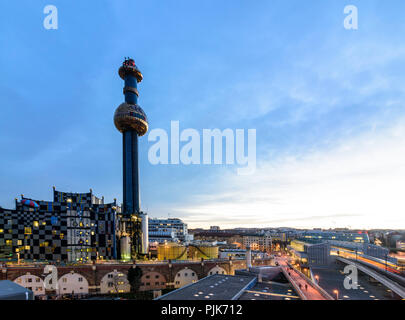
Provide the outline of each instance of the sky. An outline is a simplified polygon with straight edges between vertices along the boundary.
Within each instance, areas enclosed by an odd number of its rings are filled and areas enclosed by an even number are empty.
[[[192,228],[218,225],[224,228],[244,227],[353,228],[405,228],[405,104],[405,43],[404,2],[400,0],[382,1],[302,0],[223,0],[127,1],[19,0],[0,3],[0,206],[14,209],[14,199],[22,194],[27,197],[42,200],[52,200],[52,186],[67,192],[87,192],[91,187],[96,196],[104,196],[107,201],[122,200],[122,137],[113,124],[113,112],[124,100],[122,93],[123,82],[116,72],[126,55],[133,58],[145,77],[138,87],[140,95],[138,102],[147,114],[151,130],[160,128],[170,133],[170,121],[179,121],[181,129],[252,129],[256,130],[256,171],[250,175],[237,175],[238,165],[150,164],[147,152],[155,142],[148,141],[148,134],[140,139],[140,163],[141,207],[152,217],[180,217]],[[344,29],[344,7],[349,4],[358,7],[358,30]],[[53,4],[58,10],[58,30],[44,29],[44,6]]]

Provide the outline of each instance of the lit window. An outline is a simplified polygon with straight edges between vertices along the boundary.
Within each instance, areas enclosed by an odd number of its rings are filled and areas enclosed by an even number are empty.
[[[17,243],[17,245],[22,245],[22,240],[18,240]]]
[[[25,229],[25,232],[23,233],[28,234],[32,234],[32,230],[31,227],[25,227],[24,231]]]
[[[34,221],[33,224],[34,227],[39,227],[39,222],[38,221]]]
[[[12,246],[12,240],[6,240],[6,245],[8,246]]]
[[[5,231],[2,229],[0,229],[0,233],[3,233]]]

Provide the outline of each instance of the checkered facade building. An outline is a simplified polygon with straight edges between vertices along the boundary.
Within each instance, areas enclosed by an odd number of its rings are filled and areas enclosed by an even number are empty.
[[[100,199],[94,196],[91,191],[87,193],[69,193],[54,190],[54,202],[39,201],[22,197],[22,200],[31,200],[38,204],[38,208],[29,207],[16,200],[16,209],[12,210],[0,208],[0,248],[5,252],[12,252],[14,259],[19,253],[20,259],[29,260],[40,260],[74,262],[84,262],[98,258],[103,259],[116,259],[116,213],[117,207],[116,202],[104,204],[104,198]]]

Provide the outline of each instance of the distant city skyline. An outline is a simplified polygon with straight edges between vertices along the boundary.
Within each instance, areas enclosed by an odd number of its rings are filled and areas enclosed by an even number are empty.
[[[0,129],[0,207],[14,208],[14,198],[23,194],[29,198],[52,200],[52,185],[63,191],[85,192],[92,188],[96,195],[122,203],[122,140],[113,123],[112,114],[122,101],[122,82],[116,73],[125,56],[131,56],[145,77],[138,89],[140,93],[139,104],[147,113],[151,130],[161,128],[169,132],[171,121],[179,121],[180,129],[256,129],[257,143],[256,171],[253,175],[237,176],[237,165],[153,165],[148,162],[148,150],[154,143],[144,139],[139,144],[141,207],[152,217],[179,217],[191,228],[218,225],[222,228],[263,227],[385,229],[405,229],[404,209],[405,171],[405,47],[403,43],[405,2],[391,1],[389,5],[373,0],[354,1],[359,13],[359,30],[346,30],[343,26],[345,3],[288,1],[220,2],[211,0],[201,3],[179,0],[174,10],[172,4],[155,1],[102,1],[99,5],[53,0],[59,14],[57,30],[45,30],[43,25],[45,1],[23,1],[2,3],[2,12],[17,12],[19,17],[9,14],[0,19],[0,40],[3,44],[0,54],[0,102],[1,106]]]

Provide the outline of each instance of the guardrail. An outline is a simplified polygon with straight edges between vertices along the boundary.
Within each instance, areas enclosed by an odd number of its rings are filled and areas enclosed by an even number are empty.
[[[301,298],[303,300],[307,300],[307,298],[306,296],[298,286],[293,280],[286,270],[281,266],[280,267],[283,273],[288,280],[293,286],[295,290]]]
[[[393,291],[403,299],[405,299],[405,288],[404,288],[393,281],[382,275],[360,264],[346,259],[341,257],[336,257],[336,259],[344,263],[348,264],[353,265],[359,270],[365,273]]]
[[[309,278],[304,274],[298,270],[294,268],[287,262],[287,265],[292,268],[307,282],[325,298],[325,299],[330,300],[335,300],[330,294],[311,279]]]

